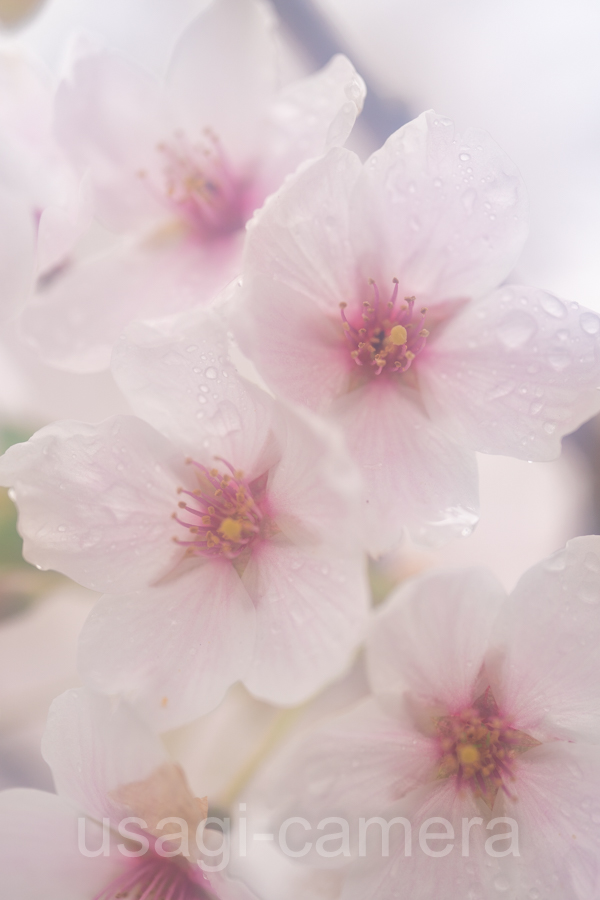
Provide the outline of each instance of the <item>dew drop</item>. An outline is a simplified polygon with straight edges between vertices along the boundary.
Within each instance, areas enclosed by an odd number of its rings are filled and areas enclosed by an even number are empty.
[[[191,353],[197,350],[198,349],[197,345],[190,345],[186,348],[186,352]]]
[[[63,533],[66,531],[66,526],[64,525],[60,525],[57,527],[57,531]]]
[[[208,393],[209,389],[207,385],[202,385],[201,384],[200,389],[203,393]]]
[[[209,366],[205,371],[205,376],[210,379],[215,379],[217,376],[217,371],[215,367],[211,366]]]
[[[527,343],[535,333],[537,329],[537,325],[534,318],[529,314],[523,311],[515,310],[507,314],[498,327],[497,332],[499,339],[504,346],[509,349],[516,349],[521,347]]]
[[[542,410],[543,406],[543,404],[538,401],[531,404],[530,409],[530,414],[534,416],[538,414]]]
[[[589,335],[596,334],[600,329],[600,318],[595,314],[591,312],[584,312],[580,318],[580,324],[582,329]]]
[[[550,422],[546,422],[543,426],[545,432],[550,435],[554,433],[556,429],[556,425],[555,424]]]
[[[567,313],[567,309],[564,303],[552,295],[544,294],[541,300],[541,307],[547,314],[555,318],[563,318]]]
[[[459,159],[464,162],[468,162],[471,158],[470,154],[466,152],[464,152],[459,155]]]
[[[508,879],[502,876],[500,876],[495,879],[493,883],[495,888],[498,892],[503,893],[509,889],[510,885]]]
[[[579,588],[577,592],[577,596],[580,601],[587,605],[594,606],[600,602],[600,589],[597,583],[593,582],[584,582]]]
[[[516,386],[514,382],[507,381],[499,384],[487,392],[485,396],[486,401],[492,401],[506,396],[514,390]]]

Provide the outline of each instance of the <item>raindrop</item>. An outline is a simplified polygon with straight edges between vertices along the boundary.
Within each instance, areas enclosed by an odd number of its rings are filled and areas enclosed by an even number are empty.
[[[486,401],[496,400],[506,396],[512,392],[516,386],[514,382],[506,381],[508,382],[503,382],[488,391],[485,396]]]
[[[542,410],[543,406],[543,404],[539,402],[535,402],[531,404],[530,409],[530,414],[534,416],[538,414]]]
[[[502,344],[509,349],[516,349],[521,347],[528,342],[537,330],[537,325],[534,318],[529,314],[522,311],[515,310],[508,313],[498,327],[497,332],[499,338]]]
[[[62,533],[66,531],[66,526],[64,525],[59,525],[57,528],[58,532],[60,532]]]
[[[211,366],[209,366],[205,371],[205,376],[210,379],[215,379],[217,376],[217,371],[215,367]]]
[[[581,328],[588,334],[596,334],[600,328],[600,320],[598,316],[591,312],[581,314],[580,321]]]
[[[469,153],[464,152],[459,155],[459,159],[464,162],[470,161],[471,157]]]
[[[197,345],[191,345],[186,348],[186,352],[190,353],[195,351],[198,349]]]
[[[551,295],[546,294],[541,297],[541,308],[548,314],[555,318],[563,318],[567,313],[567,309],[564,303],[557,298]]]
[[[546,422],[543,427],[545,432],[550,435],[553,434],[556,429],[556,425],[555,424],[550,422]]]
[[[577,592],[577,596],[579,600],[587,605],[596,606],[600,601],[600,587],[594,582],[584,582],[579,588]]]
[[[502,876],[500,876],[495,879],[493,883],[496,890],[501,893],[505,892],[509,889],[510,885],[508,879]]]

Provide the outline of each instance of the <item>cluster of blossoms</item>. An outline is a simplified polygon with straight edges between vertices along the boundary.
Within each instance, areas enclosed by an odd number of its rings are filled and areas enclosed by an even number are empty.
[[[25,62],[3,59],[1,90],[14,101],[0,104],[0,196],[13,222],[1,256],[3,313],[44,362],[80,374],[109,369],[130,411],[93,424],[70,420],[50,423],[0,458],[0,479],[18,508],[24,558],[101,593],[79,636],[79,675],[85,686],[54,701],[42,747],[58,794],[19,790],[0,793],[0,857],[11,897],[37,900],[248,900],[261,892],[244,849],[231,872],[223,846],[217,851],[207,798],[197,799],[159,736],[214,711],[237,681],[255,698],[281,708],[305,704],[356,667],[364,643],[370,697],[285,748],[257,778],[249,796],[309,872],[333,866],[327,900],[511,897],[515,900],[592,900],[600,891],[600,695],[597,647],[600,624],[600,538],[581,538],[525,575],[510,598],[484,570],[427,573],[399,588],[379,611],[372,611],[367,562],[397,548],[405,536],[430,544],[469,536],[478,519],[476,451],[543,462],[559,456],[561,438],[600,410],[600,316],[542,291],[507,281],[527,236],[526,198],[518,170],[485,132],[461,133],[444,117],[428,111],[402,127],[364,162],[344,145],[362,108],[365,86],[346,58],[336,56],[320,73],[280,86],[273,15],[260,0],[215,0],[184,32],[162,82],[118,55],[79,41],[61,83],[49,87]],[[384,846],[372,847],[373,823],[387,833]]]

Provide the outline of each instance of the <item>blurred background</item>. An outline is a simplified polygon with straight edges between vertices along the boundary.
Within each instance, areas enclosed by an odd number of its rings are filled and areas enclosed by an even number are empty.
[[[597,0],[274,0],[281,21],[282,67],[287,76],[310,72],[322,66],[335,52],[345,52],[368,83],[368,100],[352,145],[362,155],[379,146],[391,132],[428,107],[456,120],[460,127],[484,127],[518,164],[530,194],[531,236],[512,278],[600,311],[600,3]],[[374,598],[383,598],[394,583],[430,565],[488,564],[509,589],[528,566],[549,554],[575,535],[600,531],[600,427],[597,421],[586,425],[564,442],[564,453],[560,461],[539,465],[496,457],[480,457],[482,517],[474,536],[434,553],[408,546],[372,567]],[[0,785],[52,786],[37,747],[51,698],[75,682],[76,636],[93,600],[92,595],[54,574],[39,572],[22,561],[11,499],[0,493]],[[55,77],[63,64],[74,31],[94,36],[157,74],[163,74],[179,33],[207,4],[206,0],[0,0],[0,43],[7,48],[20,44],[39,57]],[[0,334],[0,451],[52,419],[69,417],[97,421],[124,408],[109,375],[72,375],[47,369],[19,341],[9,326]],[[243,696],[237,688],[222,710],[201,725],[171,737],[182,758],[203,758],[206,766],[214,768],[214,746],[236,743],[235,759],[227,764],[242,773],[281,725],[276,712]],[[243,722],[232,742],[231,721]],[[207,741],[212,748],[213,763],[206,763]],[[215,784],[228,780],[215,769]]]

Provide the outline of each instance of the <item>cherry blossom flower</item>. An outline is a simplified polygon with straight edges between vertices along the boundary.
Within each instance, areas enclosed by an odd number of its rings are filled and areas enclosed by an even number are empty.
[[[253,220],[245,250],[243,299],[232,323],[243,347],[273,391],[335,417],[344,427],[350,450],[362,468],[368,490],[367,516],[372,552],[383,552],[399,542],[404,525],[420,538],[470,531],[478,516],[474,450],[544,461],[559,455],[561,437],[600,409],[600,319],[594,314],[533,288],[509,284],[496,288],[510,272],[526,237],[525,191],[516,169],[486,133],[470,130],[460,136],[450,121],[428,111],[398,131],[364,165],[348,150],[337,148],[290,180]]]
[[[259,0],[217,0],[185,30],[173,56],[165,85],[125,59],[108,52],[88,52],[76,59],[71,75],[59,87],[56,104],[56,130],[62,145],[79,170],[90,175],[98,220],[121,239],[107,250],[64,263],[23,316],[23,331],[50,363],[86,372],[108,366],[112,344],[129,321],[177,312],[207,301],[238,273],[247,219],[301,162],[345,141],[363,104],[364,84],[345,57],[337,56],[321,72],[278,89],[275,45],[268,10]]]
[[[352,864],[341,895],[346,900],[408,896],[416,898],[497,897],[583,900],[596,895],[600,884],[598,849],[600,813],[600,709],[598,639],[600,631],[600,537],[576,537],[567,547],[528,571],[509,597],[486,569],[435,571],[405,584],[378,614],[367,642],[367,663],[373,696],[304,740],[284,765],[284,787],[280,776],[270,801],[284,815],[306,816],[313,824],[322,816],[345,815],[353,825],[359,816],[404,817],[412,828],[412,856],[406,849],[403,825],[397,824],[390,855],[382,854],[381,840],[357,850],[364,859]],[[437,817],[448,822],[446,843],[429,844],[429,854],[416,841],[426,820]],[[510,842],[493,831],[499,821],[511,820]],[[465,851],[465,821],[472,824]]]
[[[197,829],[207,817],[207,801],[192,796],[182,769],[172,762],[158,739],[135,716],[128,707],[82,689],[68,691],[53,702],[43,743],[44,756],[53,771],[57,794],[19,788],[0,793],[0,851],[4,889],[21,900],[115,900],[120,897],[162,897],[177,900],[251,900],[251,893],[240,883],[231,880],[221,871],[206,873],[199,863],[203,861],[196,840]],[[180,823],[162,821],[176,816]]]
[[[254,695],[282,705],[300,702],[343,671],[362,635],[368,608],[360,523],[360,481],[337,433],[323,423],[288,409],[239,376],[227,358],[227,337],[213,314],[195,312],[156,326],[137,324],[115,349],[114,373],[139,416],[117,416],[96,426],[64,421],[43,428],[26,443],[10,447],[0,463],[0,480],[13,486],[26,558],[38,566],[55,568],[94,590],[107,592],[84,627],[80,644],[80,671],[92,687],[110,693],[122,692],[163,730],[216,707],[227,687],[240,678]]]

